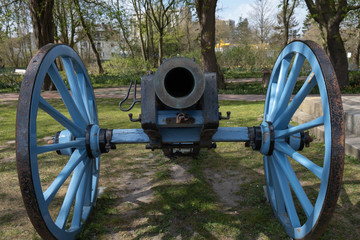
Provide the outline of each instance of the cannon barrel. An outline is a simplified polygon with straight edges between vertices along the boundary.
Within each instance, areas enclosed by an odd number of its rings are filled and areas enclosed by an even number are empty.
[[[157,97],[167,106],[177,109],[185,109],[197,103],[203,94],[205,87],[205,82],[204,75],[199,65],[187,58],[177,57],[165,61],[158,69],[154,78],[154,87]]]

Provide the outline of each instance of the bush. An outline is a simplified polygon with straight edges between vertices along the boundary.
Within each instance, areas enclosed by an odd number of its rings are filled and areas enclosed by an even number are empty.
[[[217,54],[218,61],[221,67],[226,68],[238,68],[243,69],[248,72],[254,71],[256,69],[260,70],[266,68],[272,68],[276,60],[278,51],[276,50],[266,49],[269,47],[265,45],[264,46],[258,45],[254,46],[241,44],[240,45],[226,49],[223,53],[219,52]]]
[[[226,68],[222,68],[222,71],[224,75],[225,79],[229,79],[246,78],[261,78],[263,74],[262,73],[261,69],[250,69],[250,71],[247,70],[242,68],[236,67],[228,67]]]
[[[186,52],[174,54],[168,56],[169,59],[175,57],[185,57],[191,59],[195,59],[195,62],[201,66],[202,57],[201,56],[201,50],[200,48],[196,48],[190,52]]]
[[[0,91],[3,92],[16,92],[20,90],[21,84],[23,77],[22,75],[16,75],[9,71],[3,71],[3,73],[0,73]]]
[[[115,87],[127,85],[132,81],[136,80],[140,83],[141,76],[148,74],[149,71],[154,71],[149,62],[144,61],[140,58],[133,58],[129,57],[125,58],[121,57],[113,57],[111,60],[103,63],[103,67],[106,73],[104,74],[90,73],[90,78],[94,87]]]
[[[343,93],[360,93],[360,71],[349,71],[349,85],[345,87],[346,88],[341,91]]]

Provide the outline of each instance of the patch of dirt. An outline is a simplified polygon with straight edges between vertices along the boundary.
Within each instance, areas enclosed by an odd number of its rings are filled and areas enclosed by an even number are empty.
[[[171,171],[171,180],[175,183],[186,183],[192,180],[193,178],[193,176],[189,173],[187,172],[188,168],[188,167],[183,165],[183,166],[177,164],[173,164],[175,165],[170,166],[169,170]]]
[[[241,174],[241,172],[228,170],[220,172],[216,172],[207,169],[203,171],[203,172],[208,181],[210,182],[214,190],[225,207],[231,208],[237,206],[239,201],[244,198],[236,193],[240,191],[240,185],[249,181],[246,176]]]
[[[0,159],[0,163],[8,163],[15,162],[16,160],[16,154],[13,154],[7,157],[3,158]]]

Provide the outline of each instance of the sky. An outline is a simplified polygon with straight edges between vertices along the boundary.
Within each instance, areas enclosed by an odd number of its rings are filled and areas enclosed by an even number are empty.
[[[256,1],[254,0],[218,0],[217,7],[217,13],[216,13],[219,18],[225,20],[230,19],[235,20],[236,24],[238,21],[239,17],[247,18],[252,9],[251,5]],[[296,17],[299,22],[301,26],[306,16],[306,6],[302,6],[300,9],[300,7],[295,10]],[[274,12],[278,11],[278,10],[277,6],[279,5],[280,1],[281,0],[269,0],[275,9]]]

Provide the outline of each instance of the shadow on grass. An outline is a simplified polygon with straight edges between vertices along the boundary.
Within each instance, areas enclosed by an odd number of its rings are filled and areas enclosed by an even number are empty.
[[[125,198],[118,194],[118,189],[107,189],[104,195],[98,199],[97,205],[82,233],[79,238],[84,239],[88,238],[95,239],[101,237],[105,238],[109,236],[124,239],[147,239],[155,237],[159,239],[171,239],[175,238],[186,239],[274,239],[286,239],[286,235],[281,226],[272,215],[271,207],[266,204],[262,186],[264,181],[264,176],[254,171],[251,174],[253,179],[242,186],[239,194],[243,195],[243,199],[235,208],[225,209],[203,173],[203,168],[207,166],[206,159],[210,155],[204,154],[196,159],[180,159],[174,162],[189,170],[194,178],[190,181],[183,183],[173,183],[171,179],[155,183],[151,190],[147,190]],[[149,203],[134,200],[128,204],[137,206],[128,211],[118,212],[119,206],[130,199],[138,199],[149,194],[154,193],[154,200]],[[211,157],[216,159],[220,162],[228,160],[216,153],[212,153]],[[239,169],[249,167],[239,165]]]

